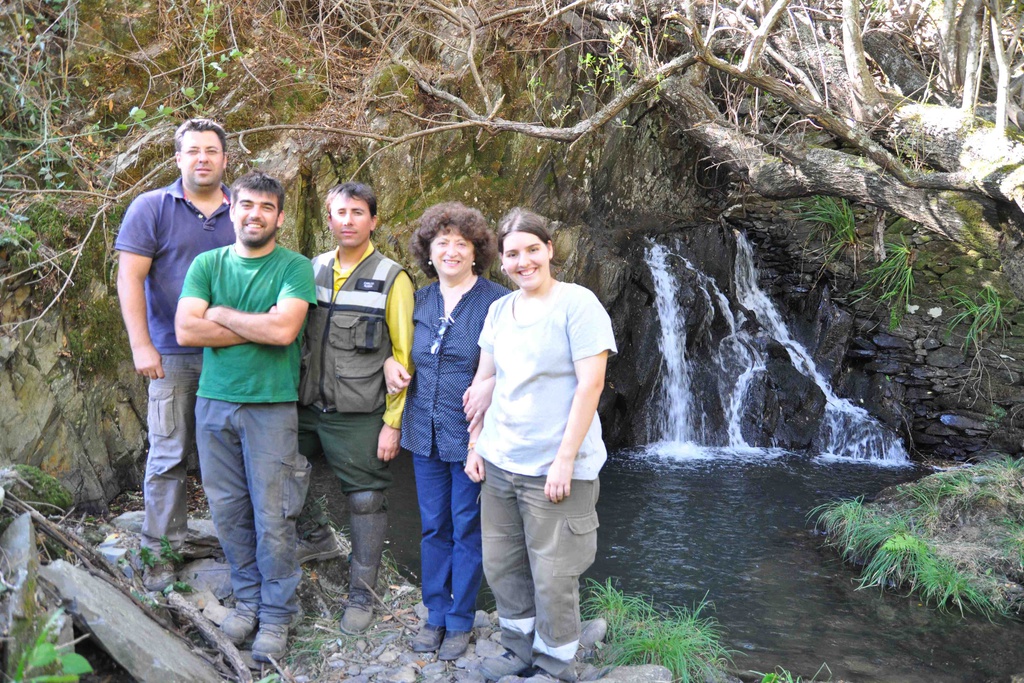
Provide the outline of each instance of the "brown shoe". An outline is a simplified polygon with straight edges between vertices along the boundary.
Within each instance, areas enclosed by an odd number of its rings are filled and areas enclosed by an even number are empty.
[[[438,650],[445,635],[446,627],[437,627],[425,622],[415,637],[411,642],[411,649],[415,652],[433,652]]]
[[[438,660],[443,661],[453,661],[464,655],[467,651],[471,636],[471,632],[467,631],[448,631],[445,636],[438,655]]]
[[[173,564],[169,562],[159,562],[150,567],[144,567],[142,582],[146,590],[156,592],[162,592],[175,581],[176,578]]]
[[[340,621],[340,629],[344,634],[353,635],[363,633],[369,628],[373,621],[373,597],[366,591],[351,591],[348,604]]]

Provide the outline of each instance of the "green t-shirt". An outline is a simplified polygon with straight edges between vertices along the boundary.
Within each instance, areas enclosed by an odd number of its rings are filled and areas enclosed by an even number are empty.
[[[247,313],[264,313],[283,299],[296,298],[316,304],[314,275],[310,261],[301,255],[279,246],[266,256],[255,258],[237,256],[232,245],[201,253],[193,262],[187,272],[180,298],[193,297],[207,301],[212,306],[223,306]],[[296,401],[301,361],[301,335],[289,346],[273,346],[251,342],[223,348],[205,348],[203,364],[197,395],[204,398],[239,403],[271,403]]]

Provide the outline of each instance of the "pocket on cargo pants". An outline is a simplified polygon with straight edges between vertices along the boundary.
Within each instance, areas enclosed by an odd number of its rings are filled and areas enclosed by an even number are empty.
[[[308,490],[312,465],[303,457],[298,454],[293,462],[282,462],[282,472],[284,479],[282,486],[283,510],[285,518],[292,519],[297,519],[302,511]]]
[[[176,425],[174,410],[174,385],[168,381],[160,380],[153,380],[149,386],[148,397],[148,410],[147,421],[150,434],[159,437],[168,437],[174,432]]]
[[[565,518],[559,529],[559,536],[557,544],[558,560],[554,563],[553,575],[557,577],[568,577],[579,576],[590,567],[596,557],[597,539],[597,531],[599,524],[598,516],[596,510],[585,514],[569,516]]]

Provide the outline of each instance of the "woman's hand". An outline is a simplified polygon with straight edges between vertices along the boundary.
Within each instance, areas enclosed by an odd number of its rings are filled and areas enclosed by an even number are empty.
[[[491,403],[495,380],[493,375],[487,379],[475,381],[466,389],[462,398],[465,415],[469,423],[467,431],[472,431],[475,426],[482,422],[484,416]]]
[[[392,356],[389,356],[384,363],[384,374],[388,394],[396,394],[407,388],[411,380],[411,375],[405,367]]]
[[[482,482],[485,478],[485,466],[482,457],[478,455],[474,449],[470,449],[467,456],[465,471],[470,480],[476,483]]]
[[[564,458],[556,456],[549,470],[544,491],[547,498],[553,503],[558,503],[570,496],[571,482],[574,469],[574,458]]]

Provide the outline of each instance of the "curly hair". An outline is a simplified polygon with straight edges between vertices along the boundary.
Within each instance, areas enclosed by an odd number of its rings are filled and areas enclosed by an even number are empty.
[[[410,241],[410,249],[420,268],[429,278],[437,277],[437,272],[430,260],[430,244],[438,234],[457,233],[472,243],[474,250],[474,259],[473,272],[478,275],[486,271],[497,255],[495,235],[489,230],[486,220],[480,211],[468,207],[458,202],[447,202],[430,206],[420,217],[417,228]]]

